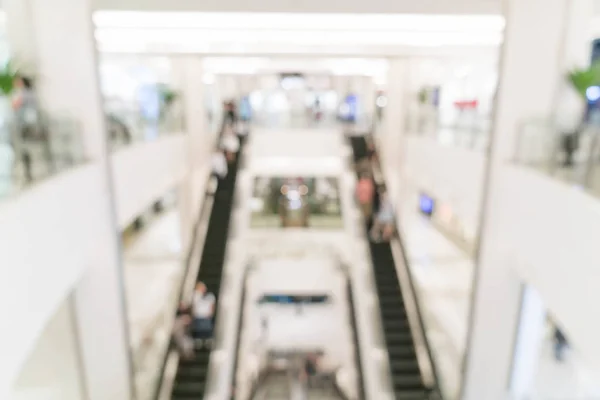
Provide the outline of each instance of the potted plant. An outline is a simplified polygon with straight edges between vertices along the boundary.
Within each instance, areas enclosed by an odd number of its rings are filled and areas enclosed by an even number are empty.
[[[14,91],[15,87],[15,81],[18,75],[18,69],[14,67],[11,61],[8,61],[5,65],[0,68],[0,91],[4,97],[10,97]]]
[[[578,124],[572,132],[568,132],[563,135],[563,141],[562,145],[565,155],[564,166],[572,166],[574,163],[574,155],[579,145],[579,140],[582,133],[586,129],[588,94],[588,91],[590,87],[600,86],[600,62],[596,62],[591,66],[585,69],[575,68],[567,73],[567,80],[571,87],[577,94],[581,100],[582,104],[582,109]]]
[[[159,92],[161,100],[162,105],[160,114],[162,119],[164,119],[168,112],[171,107],[178,97],[178,93],[171,88],[165,84],[161,84],[159,87]]]

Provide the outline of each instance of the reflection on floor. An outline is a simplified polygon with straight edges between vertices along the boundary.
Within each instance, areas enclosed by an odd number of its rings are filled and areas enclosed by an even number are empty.
[[[163,212],[134,238],[130,238],[124,250],[125,256],[125,280],[131,344],[134,360],[138,393],[137,399],[145,399],[152,393],[154,380],[159,372],[162,352],[170,339],[169,324],[175,304],[178,286],[181,281],[184,265],[180,239],[179,214],[177,210]]]
[[[408,201],[402,206],[400,219],[410,266],[419,292],[427,336],[431,346],[440,375],[441,385],[446,399],[457,399],[461,378],[461,364],[465,349],[469,308],[469,303],[474,265],[472,259],[435,228],[432,222],[417,212],[417,202]]]
[[[600,385],[597,380],[583,364],[579,356],[576,352],[571,350],[567,351],[564,362],[557,362],[554,356],[552,329],[548,329],[543,345],[535,379],[534,388],[531,398],[535,400],[589,400],[600,399]]]

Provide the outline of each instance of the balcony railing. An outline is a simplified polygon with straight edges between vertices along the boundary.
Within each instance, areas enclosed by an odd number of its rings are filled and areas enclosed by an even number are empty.
[[[14,120],[5,121],[0,127],[0,199],[13,195],[33,184],[68,169],[85,161],[81,127],[78,121],[67,118],[62,118],[41,114],[35,123],[21,124]]]
[[[520,124],[515,149],[514,162],[536,169],[558,179],[586,190],[595,195],[600,197],[600,127],[591,125],[585,127],[578,132],[565,132],[552,122],[546,119],[529,119]]]
[[[159,137],[172,134],[181,133],[185,130],[184,115],[180,104],[176,102],[169,107],[165,107],[158,112],[156,116],[145,116],[141,111],[138,105],[120,102],[110,101],[106,101],[105,106],[105,111],[107,116],[107,120],[110,148],[114,151],[132,144],[147,141],[152,141]]]
[[[490,144],[491,117],[487,115],[474,112],[463,112],[458,114],[452,122],[443,122],[440,116],[439,110],[428,108],[418,107],[412,109],[406,120],[406,133],[433,138],[443,145],[454,146],[481,151],[486,151]]]

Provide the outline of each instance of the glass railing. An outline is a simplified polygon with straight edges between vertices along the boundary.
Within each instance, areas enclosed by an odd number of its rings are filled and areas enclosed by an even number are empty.
[[[0,126],[0,199],[13,195],[33,184],[68,169],[85,161],[83,146],[81,127],[78,121],[71,119],[42,115],[34,123],[24,124],[19,124],[16,120],[6,121]]]
[[[105,106],[110,147],[113,151],[130,145],[135,143],[151,141],[155,140],[160,137],[184,132],[185,128],[183,112],[179,104],[164,108],[157,117],[150,117],[144,116],[139,107],[126,104],[119,104],[117,105],[107,102]]]
[[[600,126],[586,126],[577,134],[565,132],[552,122],[546,119],[529,119],[520,124],[515,149],[514,162],[536,169],[558,179],[584,189],[595,195],[600,196]]]
[[[486,151],[490,143],[491,116],[475,113],[464,113],[455,117],[454,121],[445,123],[441,121],[438,110],[427,110],[417,109],[410,113],[406,121],[406,133],[433,138],[443,145],[454,146],[481,151]]]

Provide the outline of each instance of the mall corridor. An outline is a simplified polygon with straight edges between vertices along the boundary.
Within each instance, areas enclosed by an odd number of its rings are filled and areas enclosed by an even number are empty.
[[[0,298],[4,327],[0,340],[0,400],[600,400],[600,326],[593,318],[600,291],[596,239],[599,235],[600,9],[594,0],[317,1],[277,2],[158,0],[1,0],[0,5],[0,259]]]

